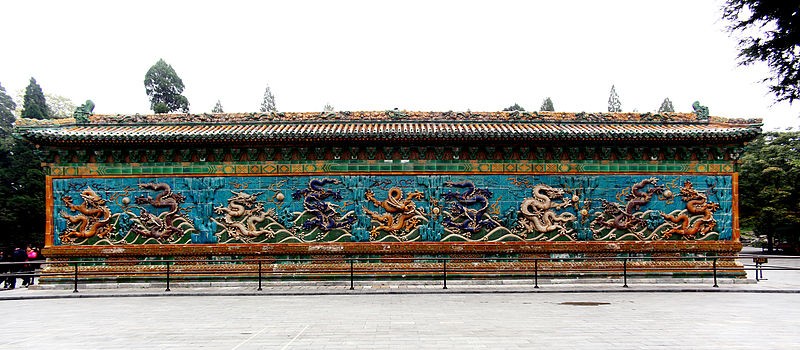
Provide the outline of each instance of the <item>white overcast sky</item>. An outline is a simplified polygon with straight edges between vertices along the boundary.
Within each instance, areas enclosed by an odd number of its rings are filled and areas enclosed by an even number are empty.
[[[672,100],[677,111],[691,111],[691,103],[696,100],[709,107],[712,115],[747,118],[764,118],[767,130],[800,125],[798,105],[776,104],[761,80],[768,72],[765,66],[738,67],[736,41],[726,35],[718,1],[235,1],[16,1],[3,3],[0,24],[4,39],[0,56],[0,82],[13,97],[34,76],[45,92],[67,96],[78,104],[90,98],[96,103],[95,113],[150,113],[143,82],[147,69],[161,57],[174,68],[184,82],[192,113],[209,112],[219,98],[226,112],[257,112],[265,88],[269,83],[280,111],[320,111],[327,102],[339,110],[383,110],[387,109],[496,111],[517,102],[528,110],[537,110],[545,97],[551,97],[557,111],[606,111],[610,87],[615,84],[624,111],[655,111],[666,96]]]

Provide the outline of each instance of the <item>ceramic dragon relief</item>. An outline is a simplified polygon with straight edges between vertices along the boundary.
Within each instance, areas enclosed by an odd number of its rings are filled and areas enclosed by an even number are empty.
[[[147,238],[151,238],[161,241],[174,241],[181,238],[187,230],[194,228],[191,222],[183,212],[181,205],[185,202],[185,197],[178,193],[173,192],[170,186],[165,183],[144,183],[138,185],[140,189],[155,191],[158,192],[154,198],[147,194],[137,197],[134,201],[139,207],[139,215],[132,219],[135,223],[131,230],[131,232]],[[159,215],[158,210],[163,210]]]
[[[700,192],[693,188],[693,184],[688,180],[680,190],[681,199],[686,202],[686,209],[680,212],[676,215],[662,214],[663,218],[675,225],[664,233],[663,238],[668,240],[673,234],[688,238],[693,238],[699,235],[703,235],[707,234],[713,230],[717,223],[713,216],[714,212],[720,209],[720,205],[717,203],[709,202],[706,194]]]
[[[60,236],[62,242],[72,243],[77,239],[84,239],[94,237],[107,238],[114,228],[110,225],[112,215],[110,210],[106,204],[106,200],[100,197],[92,188],[88,187],[79,194],[83,201],[80,205],[74,204],[72,198],[67,195],[62,197],[63,202],[70,212],[77,212],[77,215],[71,215],[62,209],[60,216],[68,221],[67,229]]]
[[[53,211],[58,214],[53,222],[58,245],[124,244],[255,243],[454,241],[527,241],[710,240],[731,237],[731,184],[729,176],[667,175],[645,177],[634,175],[591,176],[579,175],[518,175],[511,178],[501,175],[446,176],[442,175],[323,176],[272,177],[165,178],[142,182],[132,178],[86,179],[54,179]]]
[[[575,231],[570,226],[573,221],[577,218],[573,213],[567,212],[556,213],[565,208],[577,205],[579,197],[570,195],[565,197],[566,191],[561,188],[557,188],[543,184],[536,184],[532,190],[532,197],[524,199],[520,206],[520,212],[523,217],[518,220],[525,230],[526,235],[533,233],[545,233],[555,231],[563,235],[568,235]]]
[[[623,203],[612,202],[600,197],[602,211],[596,213],[590,227],[596,239],[612,239],[630,233],[640,239],[644,239],[644,233],[648,228],[648,224],[641,209],[650,203],[654,196],[662,195],[666,200],[674,196],[665,186],[658,183],[658,178],[651,177],[635,183],[629,188],[629,193],[625,195]]]
[[[414,200],[424,200],[424,194],[419,191],[411,191],[404,197],[402,189],[398,187],[393,187],[388,191],[386,200],[381,201],[375,198],[375,193],[371,190],[367,189],[364,197],[376,207],[383,209],[384,213],[375,212],[363,206],[363,211],[379,224],[370,230],[370,238],[375,239],[381,230],[402,238],[406,237],[409,233],[418,227],[420,223],[420,217],[424,217],[425,213],[418,208]]]
[[[341,184],[341,180],[329,178],[322,179],[313,179],[309,180],[307,188],[295,191],[291,196],[296,200],[302,200],[304,211],[304,216],[308,216],[301,226],[305,229],[310,229],[315,228],[321,231],[326,232],[336,229],[349,229],[356,220],[355,216],[348,213],[342,215],[338,210],[339,205],[328,200],[343,200],[340,191],[326,188],[324,186],[333,184],[336,185]]]
[[[486,189],[476,187],[472,181],[463,181],[459,182],[445,182],[443,186],[461,190],[457,191],[453,190],[444,193],[443,198],[450,206],[442,223],[446,228],[462,235],[468,238],[473,234],[477,233],[484,230],[489,230],[500,226],[498,220],[488,213],[490,203],[493,193]]]
[[[231,191],[232,195],[227,202],[227,206],[221,206],[214,207],[214,212],[222,216],[211,219],[223,228],[217,234],[218,238],[222,232],[226,232],[232,238],[245,242],[252,242],[255,237],[263,236],[267,239],[275,237],[276,232],[266,225],[271,218],[274,223],[276,216],[276,212],[274,208],[265,209],[263,202],[257,200],[257,197],[264,192],[259,192],[251,194],[246,193],[242,191]]]

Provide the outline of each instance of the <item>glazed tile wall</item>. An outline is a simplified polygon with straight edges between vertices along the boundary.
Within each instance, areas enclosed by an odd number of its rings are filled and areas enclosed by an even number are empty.
[[[147,172],[181,174],[234,173],[238,175],[137,177],[108,176],[108,169],[136,170],[136,167],[96,167],[107,176],[52,178],[53,237],[55,245],[192,244],[340,242],[570,241],[730,240],[732,235],[732,179],[731,175],[654,173],[646,175],[622,174],[566,174],[532,175],[498,174],[480,174],[481,165],[461,162],[446,166],[468,168],[473,174],[455,175],[358,175],[359,165],[341,165],[353,175],[246,176],[265,172],[264,167],[273,166],[276,172],[309,172],[310,167],[323,166],[330,170],[336,163],[314,164],[261,164],[258,171],[248,172],[248,164],[230,165],[222,164],[150,167]],[[379,169],[398,171],[394,166],[403,164],[379,163]],[[653,171],[663,165],[659,163],[636,171]],[[529,164],[500,162],[501,166],[520,166]],[[363,171],[376,171],[376,167],[368,166]],[[442,171],[459,172],[456,168],[446,168]],[[63,172],[67,167],[52,168]]]

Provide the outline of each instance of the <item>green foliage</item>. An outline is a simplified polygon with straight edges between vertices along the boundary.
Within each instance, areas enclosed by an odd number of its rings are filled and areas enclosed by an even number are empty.
[[[269,86],[267,86],[265,90],[260,108],[260,111],[263,113],[277,112],[276,104],[275,100],[275,96],[273,95]]]
[[[756,234],[767,235],[769,248],[772,249],[774,240],[785,241],[795,245],[800,244],[800,132],[779,133],[771,132],[763,135],[748,145],[746,152],[742,155],[739,181],[740,215],[743,224],[753,226]]]
[[[775,1],[755,0],[727,0],[723,6],[723,18],[729,22],[728,30],[733,36],[738,36],[740,52],[738,56],[740,65],[750,65],[756,62],[766,62],[772,73],[762,80],[768,84],[777,101],[783,101],[787,100],[791,103],[800,97],[800,57],[798,50],[800,39],[800,1],[796,0]]]
[[[47,119],[50,114],[43,91],[34,78],[32,77],[25,91],[23,106],[22,117],[34,119]]]
[[[673,104],[669,98],[665,98],[658,110],[658,113],[673,112],[675,111],[674,108]]]
[[[44,188],[45,178],[38,159],[34,155],[35,148],[28,142],[14,139],[10,136],[4,138],[3,143],[11,145],[10,149],[0,150],[0,227],[4,227],[0,232],[0,246],[8,246],[15,243],[21,245],[31,243],[39,246],[43,245],[45,220],[45,209]]]
[[[159,102],[152,106],[153,111],[157,114],[161,114],[170,112],[169,108],[166,103],[161,102]]]
[[[173,68],[162,59],[158,59],[160,60],[150,68],[146,74],[144,82],[147,94],[151,102],[151,108],[156,113],[167,113],[179,110],[184,113],[188,113],[189,105],[188,99],[182,95],[184,88],[184,84]]]
[[[517,104],[516,102],[514,105],[508,107],[503,109],[503,111],[525,111],[525,109]]]
[[[44,186],[45,182],[44,173],[40,166],[40,162],[34,155],[34,146],[26,141],[16,140],[11,133],[14,117],[13,111],[17,106],[0,84],[0,228],[0,247],[6,247],[15,244],[21,245],[31,243],[39,246],[43,246],[44,236],[45,214]],[[32,78],[32,84],[36,83]]]
[[[608,102],[608,111],[611,112],[621,112],[622,110],[621,106],[621,102],[615,90],[615,86],[613,84],[612,86],[609,97]]]
[[[16,109],[16,105],[12,98],[7,94],[5,89],[0,83],[0,138],[6,138],[10,136],[15,118],[13,111]],[[7,149],[7,147],[4,143],[0,145],[0,149]]]
[[[224,113],[223,108],[223,107],[220,100],[218,100],[212,110],[212,113]]]
[[[543,102],[540,108],[540,111],[555,111],[553,103],[550,97],[547,97]]]

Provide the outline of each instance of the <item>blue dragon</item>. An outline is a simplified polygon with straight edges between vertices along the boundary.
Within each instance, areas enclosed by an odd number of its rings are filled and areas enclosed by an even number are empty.
[[[446,201],[451,202],[450,212],[450,217],[445,217],[442,223],[444,226],[462,231],[470,234],[478,232],[485,228],[492,229],[498,226],[498,223],[485,213],[489,206],[489,201],[493,194],[486,189],[476,188],[474,184],[470,181],[464,181],[462,182],[445,182],[444,186],[465,189],[461,192],[449,191],[443,194]]]
[[[323,186],[330,184],[340,184],[340,180],[324,178],[325,179],[313,179],[309,181],[308,188],[297,190],[291,195],[295,200],[303,199],[303,206],[306,211],[314,216],[303,223],[303,228],[307,230],[316,227],[325,232],[338,228],[348,227],[356,221],[356,217],[350,216],[342,219],[336,209],[337,205],[324,201],[329,198],[336,200],[343,200],[340,192],[323,188]]]

